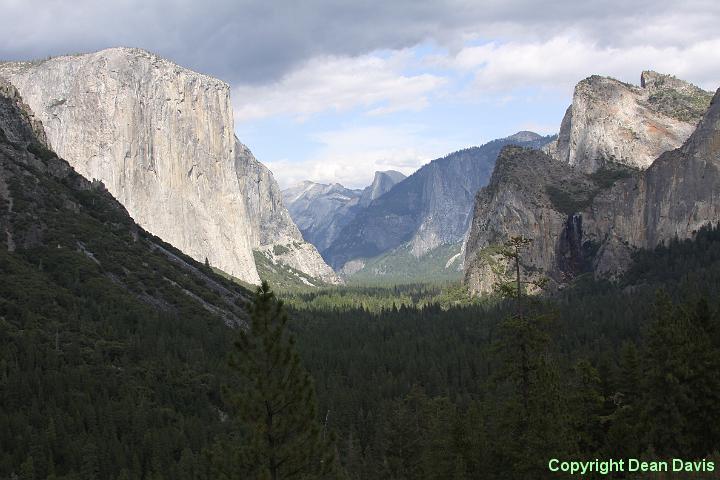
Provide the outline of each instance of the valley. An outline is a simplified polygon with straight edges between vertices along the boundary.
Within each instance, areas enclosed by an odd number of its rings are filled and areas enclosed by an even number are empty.
[[[720,139],[720,95],[668,74],[642,70],[639,85],[595,74],[577,82],[558,129],[527,130],[531,106],[513,112],[513,129],[497,138],[415,158],[415,150],[376,149],[372,161],[336,170],[351,182],[327,181],[336,169],[294,169],[292,160],[257,158],[240,136],[257,134],[247,118],[268,114],[241,94],[260,86],[241,88],[139,48],[113,47],[87,53],[0,62],[0,480],[314,479],[557,479],[549,459],[633,458],[652,463],[682,457],[692,466],[720,462]],[[279,129],[327,126],[338,118],[314,119],[306,98],[298,98],[304,117],[267,121]],[[342,141],[359,149],[384,135],[368,128],[357,145],[341,134]],[[397,105],[384,103],[365,116],[384,115]],[[287,106],[273,96],[267,111]],[[351,110],[338,100],[332,116]]]

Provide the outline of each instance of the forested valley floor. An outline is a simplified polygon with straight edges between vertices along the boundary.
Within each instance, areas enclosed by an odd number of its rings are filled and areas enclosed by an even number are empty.
[[[342,469],[335,475],[352,479],[500,479],[555,478],[546,470],[549,458],[716,458],[720,443],[720,229],[708,227],[692,241],[682,241],[637,254],[632,269],[616,284],[584,277],[554,296],[528,301],[521,316],[512,301],[470,299],[459,285],[331,289],[314,293],[279,293],[285,298],[296,349],[314,381],[318,400],[317,423],[334,443]],[[243,383],[227,365],[236,332],[215,321],[202,321],[202,311],[188,311],[186,317],[163,316],[139,305],[118,290],[100,285],[91,264],[54,261],[50,250],[34,252],[34,258],[46,258],[42,269],[9,253],[0,254],[4,282],[0,286],[0,478],[111,479],[165,479],[217,478],[218,441],[233,435],[235,413],[224,391],[242,391]]]

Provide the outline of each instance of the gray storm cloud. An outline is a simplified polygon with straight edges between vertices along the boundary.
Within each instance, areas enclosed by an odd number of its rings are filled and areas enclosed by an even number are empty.
[[[316,0],[298,1],[236,0],[199,1],[139,0],[110,1],[82,0],[72,1],[2,0],[0,23],[0,60],[15,60],[91,51],[113,46],[133,46],[151,50],[188,67],[220,77],[232,83],[263,83],[276,80],[299,64],[319,55],[359,55],[379,49],[399,49],[430,40],[450,49],[461,47],[468,38],[511,38],[543,39],[562,32],[569,32],[600,45],[625,46],[638,43],[659,46],[667,44],[681,45],[715,33],[720,6],[715,1],[630,1],[580,2],[569,0],[543,2],[471,1],[448,0],[432,1],[402,0],[338,1]]]

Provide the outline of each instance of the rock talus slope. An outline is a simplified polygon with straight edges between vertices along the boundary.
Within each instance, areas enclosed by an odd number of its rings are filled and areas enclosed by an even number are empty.
[[[262,247],[263,229],[273,224],[260,222],[253,215],[259,202],[276,197],[270,181],[260,182],[252,190],[237,172],[238,157],[245,158],[235,137],[229,87],[224,82],[186,69],[140,49],[114,48],[90,54],[52,58],[42,62],[0,63],[0,73],[14,84],[43,123],[52,148],[69,161],[78,172],[89,179],[100,179],[140,225],[200,261],[206,258],[214,266],[247,282],[257,283],[259,279],[252,250]],[[281,202],[270,205],[271,216],[280,216]],[[321,271],[323,262],[318,255],[311,263]],[[262,166],[253,157],[248,160],[259,164],[247,168],[261,170]],[[297,232],[289,231],[279,238],[295,237]]]

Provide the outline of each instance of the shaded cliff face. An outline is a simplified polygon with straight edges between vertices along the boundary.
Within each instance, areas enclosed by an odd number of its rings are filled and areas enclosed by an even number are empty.
[[[624,270],[633,248],[653,248],[662,242],[678,238],[691,238],[704,224],[720,222],[720,90],[716,94],[709,109],[695,131],[682,147],[663,154],[644,172],[617,183],[613,188],[597,197],[591,206],[582,212],[586,226],[586,238],[598,244],[599,249],[595,264],[596,271],[602,275],[614,277]]]
[[[293,219],[300,229],[304,238],[322,251],[330,246],[342,229],[346,225],[355,217],[359,211],[366,207],[374,200],[388,191],[396,184],[406,178],[402,173],[394,171],[375,172],[375,176],[372,184],[362,190],[345,188],[340,184],[325,185],[307,181],[283,191],[283,198]]]
[[[85,177],[100,179],[140,225],[202,262],[206,257],[212,265],[247,282],[257,283],[259,279],[252,250],[263,246],[263,230],[275,224],[254,214],[265,201],[270,201],[266,210],[273,219],[283,217],[280,196],[269,180],[257,182],[255,189],[250,188],[238,168],[260,172],[264,167],[245,151],[235,139],[229,87],[219,80],[190,71],[142,50],[116,48],[90,54],[55,58],[41,62],[0,64],[0,76],[5,76],[14,84],[44,124],[49,143]],[[284,221],[278,229],[288,228],[278,236],[284,241],[298,236]]]
[[[41,125],[13,87],[0,78],[0,233],[0,275],[23,280],[4,286],[17,300],[40,293],[49,304],[40,306],[39,311],[54,312],[53,301],[84,303],[89,296],[98,308],[112,309],[122,304],[136,308],[132,315],[154,311],[169,315],[221,319],[229,325],[242,325],[248,316],[244,308],[249,300],[249,292],[206,269],[202,265],[145,231],[132,220],[123,206],[112,197],[100,182],[87,180],[47,147]]]
[[[679,147],[690,135],[707,108],[713,95],[689,83],[670,76],[646,71],[641,74],[641,86],[637,87],[607,77],[593,76],[579,82],[575,89],[573,100],[563,119],[557,142],[546,150],[556,158],[587,173],[595,172],[609,163],[617,163],[638,169],[646,169],[661,153]]]
[[[512,275],[512,268],[499,253],[503,244],[514,235],[534,239],[522,257],[523,276],[529,280],[538,280],[548,271],[553,284],[557,284],[584,267],[585,262],[582,251],[582,223],[572,212],[579,207],[589,203],[597,186],[590,177],[573,169],[538,150],[515,147],[505,147],[499,156],[489,184],[478,192],[465,251],[465,282],[473,293],[491,293],[497,282],[508,280]]]
[[[503,150],[489,186],[478,194],[466,251],[465,282],[474,293],[490,293],[497,281],[507,279],[508,265],[498,253],[500,246],[512,236],[521,235],[534,240],[524,255],[524,275],[531,280],[543,277],[551,280],[549,288],[560,286],[584,271],[594,271],[596,275],[614,278],[630,265],[633,249],[650,248],[674,238],[689,238],[705,224],[720,221],[720,102],[716,94],[711,106],[694,132],[680,148],[661,154],[646,171],[623,170],[613,163],[614,171],[606,168],[588,174],[536,151]]]
[[[519,141],[512,137],[491,142],[480,147],[475,147],[453,153],[443,158],[432,161],[379,197],[357,215],[341,232],[333,243],[322,255],[336,268],[350,267],[350,271],[362,269],[366,260],[407,245],[414,256],[419,257],[441,246],[455,244],[462,241],[469,225],[474,197],[478,189],[487,183],[499,151],[507,144],[543,145],[550,140],[535,134],[530,142]]]
[[[252,243],[255,247],[255,259],[259,260],[257,254],[264,255],[261,264],[271,266],[283,265],[309,276],[311,280],[303,282],[315,286],[321,285],[311,279],[316,279],[329,284],[338,284],[342,282],[332,269],[325,263],[315,246],[304,241],[303,237],[284,205],[282,192],[269,169],[255,159],[251,151],[236,139],[235,148],[235,165],[240,192],[247,202],[248,218],[253,234]],[[264,273],[261,268],[260,274],[265,279]]]

